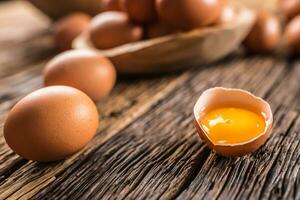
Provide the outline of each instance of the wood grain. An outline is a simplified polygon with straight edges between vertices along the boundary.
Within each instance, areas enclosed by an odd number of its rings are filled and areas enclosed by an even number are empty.
[[[206,88],[219,85],[239,87],[250,90],[257,94],[261,93],[263,97],[273,90],[271,85],[264,85],[265,76],[270,75],[269,81],[275,83],[279,80],[286,67],[283,63],[276,64],[265,58],[258,60],[256,58],[245,62],[236,61],[228,63],[221,71],[219,67],[203,69],[195,76],[185,85],[166,99],[149,114],[144,116],[127,128],[116,135],[94,151],[88,158],[83,158],[59,175],[56,180],[36,196],[37,199],[43,197],[49,198],[66,199],[71,196],[77,198],[132,199],[172,199],[176,197],[180,199],[231,198],[241,199],[247,197],[256,198],[271,195],[271,188],[285,180],[269,181],[279,176],[286,176],[287,171],[281,170],[282,165],[291,166],[288,173],[293,174],[293,179],[299,178],[298,174],[300,163],[294,160],[299,157],[299,142],[297,133],[300,123],[299,114],[291,107],[284,106],[269,99],[275,112],[275,127],[272,136],[266,145],[254,154],[236,159],[228,159],[220,157],[210,152],[204,144],[200,142],[193,126],[192,107],[199,94]],[[280,197],[287,195],[294,195],[297,181],[291,181],[283,188]],[[280,155],[285,162],[278,166],[276,164]],[[288,148],[289,141],[294,141],[293,148]],[[288,151],[294,159],[284,157]],[[257,184],[256,180],[261,180],[262,185]],[[253,185],[253,189],[249,190],[249,185]],[[300,92],[298,88],[293,92]],[[254,61],[258,65],[252,65]]]
[[[50,163],[38,163],[25,160],[16,155],[6,145],[0,128],[0,199],[169,199],[300,199],[300,193],[300,111],[300,62],[276,56],[248,56],[238,52],[218,63],[199,67],[175,74],[145,77],[119,77],[119,82],[111,96],[97,104],[101,115],[101,125],[95,138],[83,151],[63,161]],[[253,154],[239,158],[223,158],[210,151],[198,137],[193,124],[192,108],[200,94],[206,89],[214,86],[235,87],[248,90],[270,102],[274,113],[275,121],[273,133],[265,145]],[[13,36],[0,37],[0,46],[4,45],[7,49],[0,48],[0,127],[2,127],[7,112],[21,97],[41,86],[43,64],[56,53],[49,31],[49,21],[24,2],[14,1],[10,3],[0,3],[0,15],[12,23],[1,24],[0,35],[7,35],[1,31],[14,32],[16,26],[19,32]],[[22,17],[16,17],[16,13],[22,13]]]

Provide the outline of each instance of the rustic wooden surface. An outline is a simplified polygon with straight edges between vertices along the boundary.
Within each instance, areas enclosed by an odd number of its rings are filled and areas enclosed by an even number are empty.
[[[5,143],[2,133],[2,129],[5,116],[14,103],[28,93],[42,86],[41,72],[46,61],[56,54],[49,31],[50,21],[24,2],[18,1],[0,3],[0,122],[1,126],[0,141],[0,199],[169,199],[300,199],[300,65],[300,61],[273,55],[265,56],[248,56],[241,53],[236,53],[216,64],[196,68],[179,73],[164,76],[131,78],[121,77],[118,84],[110,97],[97,104],[101,115],[101,126],[96,137],[83,151],[63,161],[50,163],[38,163],[25,160],[13,153]],[[248,90],[270,102],[274,113],[275,120],[274,129],[270,138],[265,145],[253,154],[239,158],[224,158],[212,153],[197,136],[193,123],[192,107],[203,90],[214,86],[235,87]]]

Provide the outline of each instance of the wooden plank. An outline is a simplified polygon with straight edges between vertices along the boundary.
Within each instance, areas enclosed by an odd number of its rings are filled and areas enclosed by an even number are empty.
[[[7,147],[0,131],[0,199],[26,199],[33,196],[37,199],[43,198],[58,199],[77,198],[162,199],[188,199],[205,197],[226,198],[289,198],[300,199],[300,193],[297,189],[300,181],[299,144],[299,104],[300,88],[298,82],[300,74],[299,62],[286,63],[284,59],[264,56],[248,58],[239,55],[231,57],[219,64],[207,66],[182,73],[157,77],[126,78],[121,80],[110,97],[99,103],[98,107],[101,114],[101,126],[96,137],[84,150],[64,161],[45,164],[26,161],[17,156]],[[214,86],[239,87],[249,90],[271,102],[276,121],[273,133],[266,145],[253,155],[232,159],[225,159],[214,154],[200,141],[192,124],[192,107],[201,92],[205,89]],[[0,127],[2,127],[5,114],[18,99],[41,86],[41,72],[46,60],[55,53],[52,39],[48,29],[50,22],[43,16],[34,10],[24,1],[18,1],[0,6],[0,18],[5,20],[0,22],[0,26],[6,28],[0,30],[0,69]],[[5,36],[14,31],[17,32],[8,37]]]
[[[83,156],[91,151],[90,147],[100,144],[136,119],[139,116],[149,109],[170,92],[187,80],[188,73],[184,73],[165,77],[151,78],[145,78],[145,80],[134,78],[128,78],[124,80],[119,80],[120,82],[110,97],[104,100],[98,104],[99,110],[101,114],[101,125],[99,133],[90,145],[86,149],[63,162],[54,163],[46,165],[25,161],[13,153],[6,145],[1,130],[0,147],[0,198],[4,198],[13,194],[12,198],[19,196],[32,195],[39,188],[46,185],[55,179],[55,175],[59,173],[69,165],[76,161],[78,157]],[[47,31],[49,24],[48,20],[44,19],[40,14],[35,12],[28,5],[22,1],[12,2],[0,7],[0,16],[11,23],[0,24],[5,28],[0,30],[0,35],[6,35],[7,33],[15,31],[17,26],[19,32],[11,38],[7,37],[0,40],[0,45],[8,48],[0,50],[1,75],[0,86],[1,90],[0,95],[0,127],[2,127],[5,114],[19,99],[28,93],[42,87],[41,80],[42,82],[41,72],[45,63],[44,59],[52,56],[54,52],[51,37]],[[21,181],[16,182],[17,178]]]
[[[84,155],[89,153],[96,146],[103,142],[133,121],[133,120],[153,106],[158,100],[162,98],[186,80],[188,74],[184,74],[176,78],[169,77],[169,78],[154,79],[143,81],[132,81],[131,86],[119,84],[110,98],[98,104],[99,109],[102,114],[100,132],[88,146],[85,150],[68,159],[68,160],[50,165],[41,165],[34,162],[24,162],[22,166],[19,166],[17,161],[16,173],[15,171],[12,175],[10,169],[15,167],[7,164],[10,163],[16,164],[15,159],[19,161],[21,159],[7,150],[7,146],[3,143],[0,147],[0,152],[5,152],[1,155],[6,158],[2,160],[0,166],[2,178],[0,184],[0,192],[4,197],[8,197],[10,195],[21,195],[16,192],[19,191],[23,195],[29,192],[23,188],[27,185],[30,185],[29,190],[40,185],[41,180],[45,181],[51,179],[69,165],[77,160],[82,154]],[[18,180],[16,183],[16,177]]]
[[[272,96],[276,90],[278,81],[282,81],[283,76],[289,76],[294,73],[297,67],[293,65],[293,70],[289,70],[283,62],[267,58],[255,58],[245,61],[233,61],[223,66],[213,67],[194,71],[195,76],[185,85],[137,121],[98,147],[86,157],[81,158],[62,173],[58,175],[53,183],[35,196],[34,199],[45,198],[66,199],[70,197],[74,198],[133,199],[172,199],[176,197],[180,199],[198,199],[211,197],[244,199],[246,197],[260,197],[269,198],[274,185],[281,185],[283,181],[275,177],[286,177],[285,184],[289,180],[286,173],[294,175],[286,187],[281,188],[281,192],[277,197],[289,196],[296,197],[298,182],[299,178],[299,155],[300,149],[298,132],[300,123],[299,115],[292,106],[288,109],[275,99],[269,99],[275,112],[275,128],[271,137],[265,146],[255,153],[241,158],[226,159],[211,153],[204,144],[200,142],[193,126],[192,106],[201,92],[208,87],[223,85],[245,88],[263,96]],[[299,87],[289,88],[291,95],[299,91]],[[286,80],[279,85],[285,84],[286,89],[290,81]],[[280,156],[284,162],[276,166]],[[300,72],[295,78],[300,78]],[[281,170],[283,167],[289,170]]]

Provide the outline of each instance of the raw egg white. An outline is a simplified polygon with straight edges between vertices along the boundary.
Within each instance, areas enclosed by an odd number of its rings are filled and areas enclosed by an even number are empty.
[[[98,114],[96,106],[88,96],[82,92],[74,88],[63,86],[54,86],[40,89],[28,95],[19,101],[12,109],[9,113],[4,125],[4,136],[9,147],[19,155],[29,160],[40,161],[53,161],[63,159],[75,153],[80,150],[92,139],[96,132],[98,125]]]

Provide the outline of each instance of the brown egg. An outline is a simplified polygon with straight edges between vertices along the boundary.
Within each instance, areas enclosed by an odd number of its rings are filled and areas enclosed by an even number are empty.
[[[7,143],[11,149],[21,156],[29,160],[40,161],[53,161],[62,159],[79,151],[92,139],[96,132],[98,125],[98,114],[96,106],[88,96],[82,92],[74,88],[63,86],[54,86],[40,89],[26,96],[15,105],[9,113],[4,125],[4,136]]]
[[[215,23],[220,14],[222,6],[222,2],[219,0],[208,0],[210,1],[204,0],[157,0],[157,6],[158,14],[161,20],[165,23],[176,28],[188,30]]]
[[[300,14],[300,0],[279,0],[279,8],[282,14],[289,20],[296,16]]]
[[[157,18],[157,14],[155,6],[155,0],[121,0],[122,6],[123,7],[125,12],[127,12],[129,16],[131,19],[132,20],[139,23],[146,23],[155,21]]]
[[[217,87],[217,88],[208,89],[200,96],[195,105],[194,109],[194,113],[195,125],[200,137],[207,143],[210,148],[220,155],[225,156],[242,156],[253,152],[260,148],[266,141],[269,137],[271,133],[273,121],[273,115],[269,104],[261,98],[257,97],[250,93],[244,90],[237,89],[233,89]],[[215,109],[225,107],[233,108],[236,107],[245,109],[256,113],[261,116],[264,121],[265,126],[262,130],[258,136],[252,137],[247,137],[246,141],[234,143],[229,143],[224,140],[221,142],[217,142],[213,140],[211,134],[206,126],[201,123],[206,116],[208,112]],[[214,123],[223,122],[227,123],[231,123],[230,126],[231,131],[233,131],[233,123],[230,121],[221,121],[224,120],[221,115],[212,122]],[[240,134],[236,137],[245,136],[245,132],[240,132]],[[243,118],[242,123],[246,121],[252,119]]]
[[[233,7],[229,5],[225,5],[222,9],[221,13],[218,18],[216,23],[219,24],[227,24],[235,20],[236,16],[236,12],[234,8]]]
[[[141,39],[143,34],[143,31],[141,27],[137,25],[131,24],[129,20],[128,15],[124,13],[115,11],[108,11],[110,12],[105,12],[98,15],[93,19],[91,23],[90,38],[95,47],[102,49],[107,49],[119,46],[128,43],[137,41]]]
[[[255,24],[250,32],[246,38],[244,42],[244,45],[248,51],[255,53],[261,53],[268,52],[274,49],[278,44],[280,40],[281,34],[281,29],[279,21],[277,17],[266,11],[261,11],[257,12],[257,18]]]
[[[54,37],[56,45],[60,51],[64,51],[67,50],[72,49],[72,43],[74,39],[84,31],[88,29],[91,18],[89,15],[82,13],[74,13],[62,19],[55,23],[53,29]]]
[[[120,0],[103,0],[102,2],[103,10],[106,11],[121,11]]]
[[[228,5],[228,0],[220,0],[222,8],[223,7]]]
[[[166,25],[161,23],[154,23],[156,24],[151,24],[146,27],[146,37],[149,38],[154,38],[163,36],[180,32],[181,31],[177,29]]]
[[[89,50],[71,50],[73,51],[68,51],[61,54],[52,59],[46,66],[44,70],[44,82],[45,86],[58,85],[64,85],[73,87],[78,89],[82,91],[88,95],[92,100],[96,101],[108,95],[114,86],[116,81],[116,72],[114,67],[110,61],[101,55]]]
[[[294,53],[300,53],[300,15],[299,15],[292,19],[286,27],[284,34],[284,43],[289,52]]]

